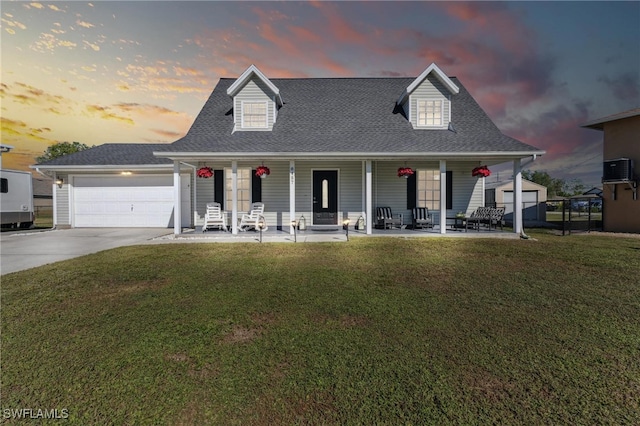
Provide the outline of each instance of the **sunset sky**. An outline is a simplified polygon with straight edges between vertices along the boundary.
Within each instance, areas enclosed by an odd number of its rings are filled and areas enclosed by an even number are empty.
[[[603,133],[578,127],[587,121],[640,106],[640,2],[190,2],[150,1],[126,2],[1,2],[1,93],[2,142],[16,147],[3,157],[3,167],[24,169],[53,142],[78,141],[92,146],[110,142],[169,143],[184,135],[220,77],[238,77],[252,62],[269,78],[304,77],[336,77],[417,76],[433,61],[448,75],[457,76],[504,133],[548,152],[531,167],[565,179],[581,178],[587,186],[600,185]]]

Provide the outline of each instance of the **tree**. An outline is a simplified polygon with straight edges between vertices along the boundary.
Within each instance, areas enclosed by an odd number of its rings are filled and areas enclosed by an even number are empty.
[[[538,171],[524,170],[522,173],[522,177],[530,181],[546,187],[547,189],[547,198],[552,199],[558,196],[564,196],[566,183],[563,179],[557,178],[553,178],[545,171]]]
[[[75,141],[71,143],[67,142],[62,142],[56,143],[48,147],[42,156],[36,157],[36,162],[41,163],[66,155],[85,150],[91,148],[85,144]]]

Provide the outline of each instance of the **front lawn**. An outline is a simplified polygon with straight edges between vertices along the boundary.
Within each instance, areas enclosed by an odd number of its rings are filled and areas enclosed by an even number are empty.
[[[2,345],[1,407],[4,418],[8,409],[65,410],[73,424],[640,424],[640,239],[585,235],[563,237],[531,232],[538,241],[436,238],[423,239],[357,238],[347,243],[277,244],[175,244],[121,248],[2,277]]]

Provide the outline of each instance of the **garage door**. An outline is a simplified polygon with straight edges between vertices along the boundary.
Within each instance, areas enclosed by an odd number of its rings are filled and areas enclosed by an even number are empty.
[[[173,175],[151,176],[109,176],[76,176],[73,180],[73,210],[74,214],[72,223],[74,227],[173,227]],[[190,226],[190,188],[188,175],[181,175],[182,213],[182,226]]]
[[[538,220],[538,191],[522,191],[523,215],[523,220]],[[513,191],[504,191],[505,214],[513,214]]]

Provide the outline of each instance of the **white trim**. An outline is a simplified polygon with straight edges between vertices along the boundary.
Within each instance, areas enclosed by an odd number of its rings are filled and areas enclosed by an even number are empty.
[[[172,159],[177,158],[190,159],[194,161],[210,161],[222,159],[260,160],[267,158],[275,158],[283,160],[295,159],[300,160],[310,159],[315,160],[323,159],[330,160],[387,160],[391,158],[408,160],[425,159],[448,159],[480,161],[486,162],[494,159],[502,162],[518,158],[523,158],[535,155],[544,155],[547,151],[522,151],[506,152],[502,151],[474,152],[373,152],[369,153],[357,152],[286,152],[265,152],[261,153],[229,152],[153,152],[155,156]],[[69,170],[63,166],[58,169]],[[94,166],[87,166],[88,169]]]
[[[254,100],[241,100],[241,111],[240,115],[241,119],[241,124],[240,128],[235,130],[244,130],[269,129],[269,123],[268,119],[269,115],[269,101],[258,100],[252,101]],[[245,104],[264,104],[265,108],[264,122],[264,126],[250,127],[245,126]]]
[[[445,124],[444,109],[445,100],[440,98],[428,97],[420,97],[416,99],[416,116],[415,118],[416,128],[421,129],[444,129],[448,127],[448,123]],[[420,125],[419,120],[420,109],[419,106],[420,102],[440,102],[440,109],[441,123],[438,125]],[[428,121],[428,117],[425,117],[425,121]],[[424,108],[427,109],[426,103]],[[425,113],[426,116],[426,110]]]
[[[174,198],[174,235],[180,235],[182,229],[181,194],[180,166],[180,161],[174,161],[173,174]]]
[[[283,102],[278,88],[252,63],[241,75],[227,90],[227,95],[234,97],[239,91],[250,79],[252,75],[256,75],[262,82],[268,86],[271,91],[275,94],[280,106]]]
[[[232,234],[237,236],[238,232],[238,220],[237,197],[237,161],[232,161],[232,172],[231,170],[232,185]],[[225,195],[225,201],[226,199],[226,193]],[[226,187],[226,180],[225,185]]]
[[[294,235],[295,231],[294,226],[291,226],[291,222],[296,220],[296,197],[295,166],[295,161],[291,160],[289,163],[289,208],[290,214],[289,221],[290,231],[290,235]]]
[[[406,101],[408,96],[426,79],[429,74],[433,72],[436,76],[447,88],[450,92],[454,94],[458,94],[460,89],[459,88],[434,62],[428,67],[404,90],[397,102],[398,105],[402,105]]]
[[[371,160],[366,160],[365,164],[366,172],[365,170],[366,178],[366,217],[366,234],[371,236],[372,232],[372,226],[373,220],[372,215],[373,207],[372,198],[373,194],[372,187],[372,164]]]
[[[447,188],[446,160],[439,160],[440,176],[440,234],[446,234],[446,224],[447,208],[446,210],[447,202],[447,195],[446,186]]]

